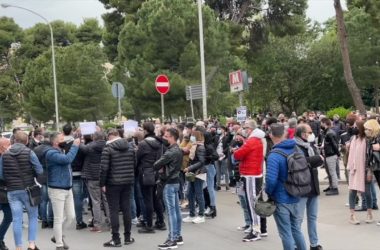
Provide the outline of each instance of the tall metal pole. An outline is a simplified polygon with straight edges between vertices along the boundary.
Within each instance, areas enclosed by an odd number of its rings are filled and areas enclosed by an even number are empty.
[[[193,100],[192,95],[192,90],[191,86],[189,86],[190,100],[191,108],[192,118],[195,119],[194,114]]]
[[[38,16],[44,20],[48,25],[50,30],[51,39],[52,57],[53,78],[54,88],[54,97],[55,107],[56,125],[56,131],[59,131],[59,116],[58,103],[57,88],[56,71],[55,58],[54,41],[53,30],[51,25],[49,21],[44,17],[38,13],[32,10],[22,7],[14,5],[4,3],[0,5],[2,6],[0,7],[6,8],[11,7],[21,9],[29,12]]]
[[[199,25],[199,29],[200,49],[201,71],[202,92],[203,119],[206,120],[208,115],[207,114],[207,102],[206,83],[205,69],[204,50],[204,43],[203,26],[202,7],[202,0],[198,0],[198,9]]]
[[[121,121],[121,93],[120,86],[121,85],[117,84],[117,89],[116,87],[117,91],[118,107],[118,113],[119,121]]]
[[[240,107],[243,106],[243,91],[240,91],[239,94],[239,101]]]
[[[164,96],[165,95],[161,94],[161,107],[162,115],[162,119],[161,123],[164,124],[165,113],[164,112]]]

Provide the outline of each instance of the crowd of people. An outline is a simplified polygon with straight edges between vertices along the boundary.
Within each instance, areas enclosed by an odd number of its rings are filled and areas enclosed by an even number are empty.
[[[135,243],[131,233],[132,224],[139,228],[138,233],[147,234],[168,230],[168,235],[164,243],[158,245],[158,249],[175,249],[184,243],[182,223],[205,223],[207,218],[217,218],[217,194],[219,190],[233,188],[239,200],[245,224],[236,229],[244,232],[243,242],[252,242],[268,236],[266,216],[260,217],[255,209],[258,197],[263,191],[277,204],[273,215],[284,250],[307,250],[307,244],[301,229],[302,222],[306,217],[310,250],[322,250],[317,228],[318,206],[320,193],[318,167],[325,168],[330,186],[323,191],[327,195],[339,195],[340,163],[342,159],[349,188],[350,223],[359,225],[355,210],[367,210],[366,224],[374,222],[372,209],[378,209],[375,188],[375,180],[380,185],[380,125],[376,117],[365,117],[353,113],[342,119],[335,114],[333,121],[321,114],[310,111],[297,118],[294,114],[289,118],[282,114],[275,117],[271,114],[255,117],[242,123],[230,119],[224,124],[216,120],[200,121],[193,123],[175,123],[143,122],[136,131],[125,131],[121,128],[113,128],[106,131],[98,127],[92,135],[83,135],[69,124],[63,126],[62,132],[49,132],[37,127],[29,135],[16,127],[10,140],[0,137],[0,208],[4,214],[0,229],[0,250],[8,250],[3,239],[12,221],[16,250],[21,250],[23,245],[22,234],[23,224],[28,223],[28,250],[38,249],[36,242],[39,219],[42,229],[53,228],[52,240],[57,250],[70,249],[63,235],[63,229],[75,221],[77,230],[89,229],[93,233],[111,230],[111,239],[103,244],[104,247],[119,247]],[[303,164],[310,179],[309,185],[298,187],[296,194],[290,187],[290,164]],[[83,216],[86,200],[92,218],[86,223]],[[119,213],[123,219],[123,238],[120,234]],[[189,215],[183,219],[181,213],[183,209],[189,209]],[[23,218],[24,211],[29,216],[26,223]]]

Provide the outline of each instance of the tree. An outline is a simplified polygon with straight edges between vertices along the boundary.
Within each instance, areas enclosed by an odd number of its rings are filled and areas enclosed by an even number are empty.
[[[14,43],[19,42],[22,37],[22,29],[16,24],[12,18],[4,17],[0,17],[0,66],[5,63],[8,63],[9,52],[11,47],[11,44]]]
[[[110,86],[104,79],[104,69],[102,64],[106,62],[106,58],[100,47],[95,44],[84,44],[78,43],[67,47],[58,48],[56,52],[57,70],[58,93],[60,112],[62,118],[67,121],[98,120],[108,116],[115,110],[112,96]],[[50,58],[50,51],[44,53],[28,64],[23,87],[25,98],[24,106],[34,119],[41,121],[47,121],[51,119],[54,113],[51,65]]]
[[[336,13],[336,17],[338,28],[338,33],[340,44],[345,77],[347,86],[350,92],[352,98],[354,102],[356,109],[360,111],[363,115],[366,111],[360,92],[360,91],[355,82],[352,73],[348,44],[347,36],[347,32],[345,26],[343,12],[340,0],[334,0],[334,5]]]
[[[103,31],[99,24],[97,19],[95,18],[85,18],[83,23],[79,26],[75,34],[76,37],[79,42],[85,43],[89,43],[91,42],[99,44],[101,41],[102,37],[102,33]]]

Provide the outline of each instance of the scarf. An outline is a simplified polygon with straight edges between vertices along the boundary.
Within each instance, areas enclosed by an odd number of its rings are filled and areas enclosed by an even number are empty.
[[[202,142],[195,142],[197,143],[193,144],[190,150],[189,156],[190,160],[194,160],[196,152],[197,146],[200,145],[204,145],[204,143]]]
[[[315,153],[310,143],[308,142],[306,142],[300,138],[299,137],[295,137],[296,143],[297,145],[306,149],[307,149],[308,153],[308,156],[311,157],[315,155]]]

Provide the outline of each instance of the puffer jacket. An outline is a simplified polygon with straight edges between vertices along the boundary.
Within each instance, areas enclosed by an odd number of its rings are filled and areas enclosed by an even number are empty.
[[[188,168],[189,172],[192,172],[198,174],[203,173],[207,173],[207,170],[205,165],[206,159],[205,160],[206,154],[206,150],[204,146],[205,145],[197,145],[197,146],[194,158],[193,160],[190,160],[190,165]]]
[[[183,155],[182,151],[177,144],[176,144],[169,146],[169,147],[161,157],[159,160],[154,163],[154,169],[157,171],[164,167],[164,173],[160,175],[160,181],[161,181],[166,184],[174,184],[179,183],[179,174],[181,170]]]
[[[152,179],[156,179],[157,174],[154,170],[153,164],[161,157],[164,151],[164,147],[162,142],[160,138],[154,136],[148,135],[144,140],[140,142],[136,153],[137,165],[137,171],[140,183],[147,183],[142,179],[146,178],[147,180]]]
[[[265,133],[260,130],[254,130],[246,141],[234,154],[234,158],[240,162],[239,166],[240,174],[250,176],[262,176],[263,172],[263,167],[265,151],[263,150],[266,148],[263,143],[265,137]],[[257,134],[261,131],[262,133]]]
[[[212,164],[219,159],[219,156],[217,152],[215,147],[214,140],[211,133],[207,132],[204,134],[205,140],[204,144],[205,146],[206,153],[205,160],[205,164],[206,166]]]
[[[100,181],[101,159],[102,153],[104,148],[106,144],[106,140],[100,140],[98,141],[94,141],[86,145],[80,145],[80,149],[81,151],[85,156],[83,168],[82,173],[82,178],[93,181]]]
[[[297,197],[291,196],[286,190],[284,184],[288,177],[288,172],[287,159],[283,156],[279,154],[274,152],[270,152],[267,159],[267,166],[265,179],[266,181],[266,186],[265,190],[268,195],[276,202],[282,204],[290,204],[297,203],[300,199]],[[287,139],[278,144],[274,146],[272,150],[279,150],[288,155],[294,153],[296,141],[292,139]]]
[[[125,139],[120,138],[111,142],[104,147],[101,158],[101,164],[100,185],[101,187],[105,186],[114,185],[125,185],[134,183],[135,154],[133,146]]]

